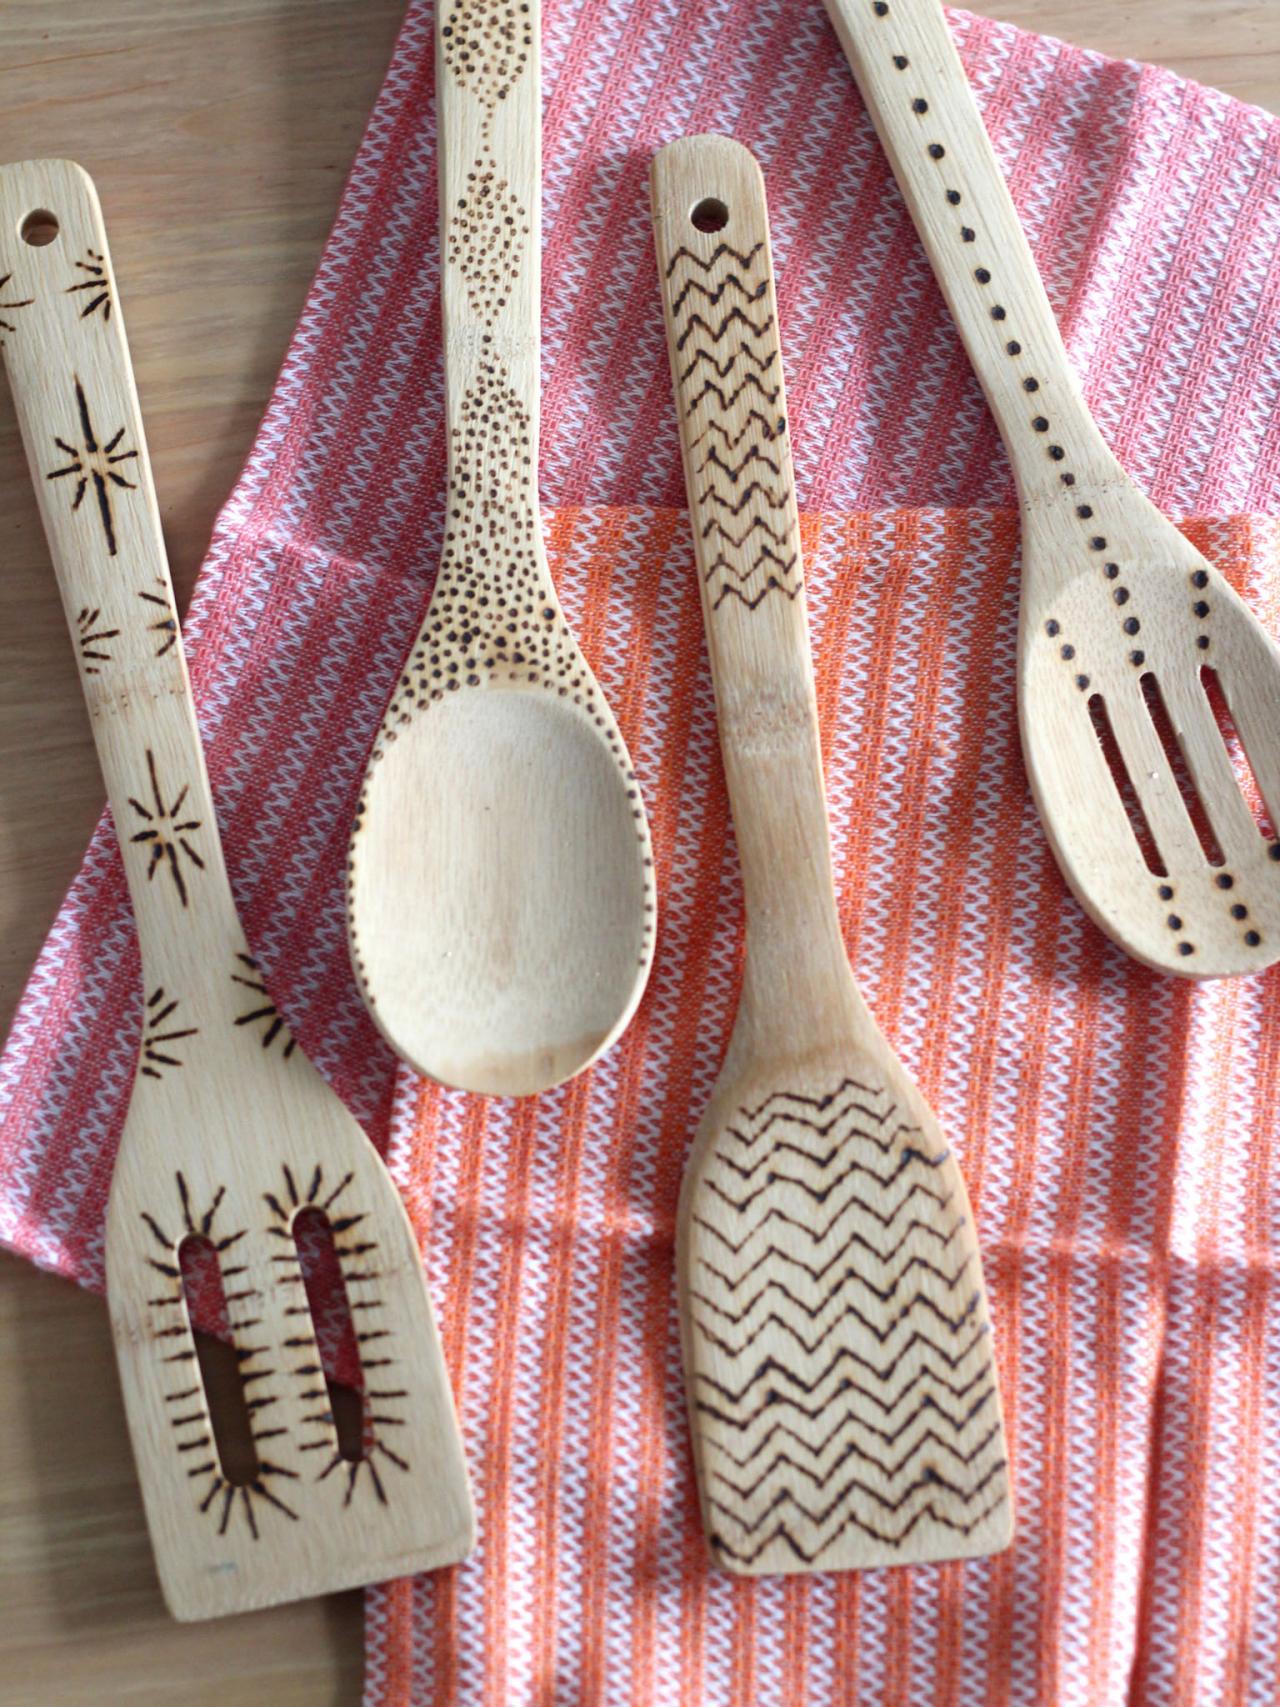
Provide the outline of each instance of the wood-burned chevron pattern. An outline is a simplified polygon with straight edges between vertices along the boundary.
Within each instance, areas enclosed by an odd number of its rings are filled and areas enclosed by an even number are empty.
[[[702,1495],[713,1554],[730,1570],[759,1572],[841,1568],[933,1556],[986,1553],[1007,1522],[1008,1489],[998,1392],[976,1245],[963,1193],[946,1149],[908,1120],[895,1097],[862,1068],[819,1095],[776,1090],[728,1119],[710,1150],[702,1177],[704,1207],[691,1217],[688,1314],[691,1328],[692,1403],[702,1439]]]
[[[802,580],[776,308],[767,242],[740,246],[720,240],[704,258],[682,244],[664,264],[677,399],[686,447],[706,597],[713,611],[729,600],[755,611],[773,592],[794,601]]]

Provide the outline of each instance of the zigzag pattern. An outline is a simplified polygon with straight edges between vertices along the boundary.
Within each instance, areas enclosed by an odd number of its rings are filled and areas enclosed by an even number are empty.
[[[759,241],[744,254],[721,242],[705,260],[683,246],[666,263],[672,342],[675,352],[692,352],[677,377],[678,400],[687,430],[700,421],[700,410],[710,416],[690,442],[691,453],[704,446],[693,471],[704,478],[694,504],[699,511],[718,507],[732,517],[763,508],[782,516],[781,531],[767,530],[774,549],[750,549],[751,526],[737,539],[724,534],[728,546],[702,565],[702,580],[712,612],[732,599],[743,612],[755,611],[774,592],[794,602],[803,582],[797,542],[793,479],[785,414],[772,417],[753,404],[741,422],[731,415],[750,389],[769,407],[781,399],[780,356],[766,245]],[[759,466],[770,471],[776,488],[745,477]],[[758,302],[764,312],[754,318],[746,309]],[[732,259],[742,271],[716,270],[720,261],[728,270]],[[717,433],[729,456],[722,455],[712,436]],[[780,375],[772,389],[761,376]],[[759,260],[760,278],[748,277]],[[692,270],[675,277],[681,262]],[[709,311],[725,305],[719,319]]]
[[[703,1496],[716,1551],[731,1567],[781,1570],[891,1561],[924,1523],[955,1536],[957,1550],[1007,1499],[1007,1472],[990,1345],[972,1233],[959,1206],[950,1153],[934,1147],[887,1090],[851,1075],[820,1096],[781,1090],[736,1112],[717,1135],[701,1175],[702,1205],[691,1218],[691,1264],[685,1298],[694,1413],[702,1445]]]
[[[746,301],[757,301],[767,292],[767,280],[762,280],[750,289],[732,272],[716,288],[709,287],[697,279],[689,279],[672,304],[673,313],[678,314],[691,292],[698,291],[709,306],[717,305],[731,285],[736,288]]]

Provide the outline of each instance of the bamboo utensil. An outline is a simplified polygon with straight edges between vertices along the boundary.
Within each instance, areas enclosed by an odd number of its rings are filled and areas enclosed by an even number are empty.
[[[145,990],[140,1054],[110,1195],[106,1252],[108,1300],[128,1418],[162,1590],[178,1619],[211,1617],[406,1574],[462,1559],[473,1543],[473,1517],[453,1405],[414,1236],[399,1197],[366,1136],[292,1041],[242,933],[225,870],[182,649],[155,495],[101,213],[91,181],[74,163],[52,160],[0,167],[0,274],[8,276],[4,360],[79,666],[137,921]],[[358,1414],[344,1434],[319,1352],[298,1240],[304,1225],[335,1260],[365,1384]],[[224,1314],[235,1356],[226,1390],[210,1391],[188,1314],[189,1288],[201,1285]]]
[[[561,613],[545,559],[538,510],[540,108],[537,4],[459,0],[439,13],[437,56],[446,405],[449,429],[448,518],[438,579],[421,634],[399,680],[370,760],[349,853],[349,917],[352,960],[371,1015],[394,1048],[418,1070],[450,1085],[489,1093],[524,1094],[548,1088],[588,1066],[624,1029],[644,992],[655,944],[655,892],[648,829],[634,772],[618,727]]]
[[[1133,955],[1157,969],[1201,977],[1262,970],[1280,956],[1280,651],[1233,589],[1125,474],[1088,412],[1003,176],[937,0],[826,0],[826,5],[1003,437],[1020,496],[1024,563],[1018,675],[1022,745],[1037,806],[1066,879],[1093,920]],[[1254,779],[1242,792],[1232,756]]]
[[[663,148],[652,165],[653,211],[669,347],[724,762],[747,895],[747,953],[741,1003],[728,1054],[697,1135],[679,1206],[678,1269],[686,1376],[704,1522],[715,1562],[740,1574],[826,1570],[984,1555],[1008,1544],[1012,1520],[1001,1413],[976,1239],[962,1178],[931,1113],[867,1011],[846,960],[835,901],[763,183],[752,155],[727,137],[691,137]]]

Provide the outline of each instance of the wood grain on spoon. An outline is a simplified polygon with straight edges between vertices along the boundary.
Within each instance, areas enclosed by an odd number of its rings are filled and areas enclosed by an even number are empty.
[[[763,181],[750,152],[727,137],[692,137],[668,145],[652,165],[653,212],[669,347],[724,763],[746,890],[747,948],[741,1002],[728,1053],[697,1135],[681,1195],[677,1261],[688,1397],[705,1528],[715,1562],[740,1574],[790,1573],[977,1556],[1004,1548],[1013,1532],[1005,1443],[978,1248],[963,1181],[931,1111],[875,1024],[848,968],[834,889]]]
[[[450,441],[446,531],[439,574],[423,629],[398,682],[370,761],[352,838],[349,868],[350,943],[357,979],[375,1021],[396,1050],[417,1069],[451,1086],[487,1093],[524,1094],[546,1089],[583,1069],[624,1030],[643,992],[654,950],[656,904],[648,826],[631,762],[613,715],[566,623],[545,560],[537,501],[540,147],[537,6],[460,0],[439,14],[437,49],[446,389]]]

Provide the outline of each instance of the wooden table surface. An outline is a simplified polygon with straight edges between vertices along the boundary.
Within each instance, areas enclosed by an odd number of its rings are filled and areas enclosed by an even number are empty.
[[[0,160],[71,154],[94,171],[106,203],[181,607],[216,515],[251,441],[392,46],[400,0],[52,0],[0,0]],[[152,1571],[102,1301],[0,1255],[0,1702],[46,1707],[69,1703],[266,1707],[359,1701],[361,1671],[360,1596],[351,1594],[216,1625],[175,1626],[165,1617]],[[6,1021],[99,811],[103,795],[71,655],[6,392],[0,398],[0,900],[0,1013]],[[990,0],[994,14],[1116,54],[1157,61],[1280,111],[1280,0]]]

